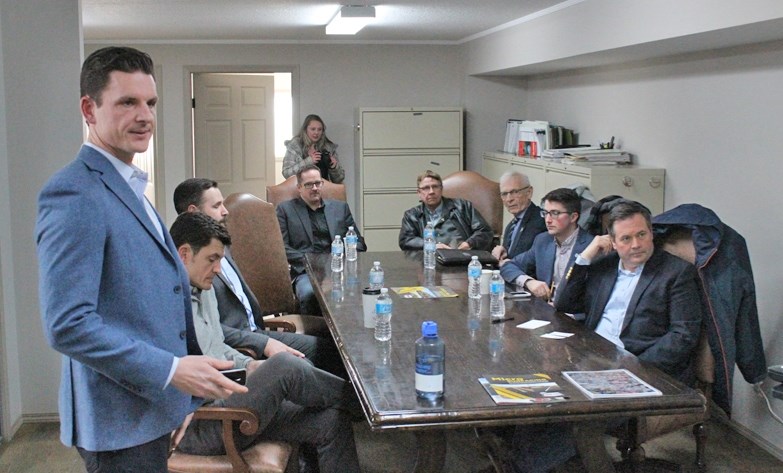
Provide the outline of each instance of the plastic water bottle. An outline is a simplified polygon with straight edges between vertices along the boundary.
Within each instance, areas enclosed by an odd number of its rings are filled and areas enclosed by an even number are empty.
[[[384,277],[385,273],[381,266],[379,261],[373,262],[373,266],[370,270],[369,275],[369,285],[371,289],[381,289],[384,284]]]
[[[505,290],[505,283],[500,274],[499,270],[494,270],[490,282],[490,318],[499,318],[505,316],[505,306],[504,302]]]
[[[435,235],[433,223],[430,221],[428,221],[425,226],[423,234],[423,238],[425,239],[430,238],[435,239]]]
[[[433,236],[429,236],[424,239],[423,256],[424,269],[435,269],[436,262],[435,257],[436,244],[435,240]]]
[[[376,340],[382,341],[391,340],[391,325],[390,321],[392,316],[392,300],[388,293],[388,288],[382,288],[380,296],[376,299],[376,308],[375,331],[374,336]]]
[[[336,235],[332,243],[331,248],[331,253],[332,257],[331,262],[331,270],[334,272],[343,272],[343,244],[340,235]]]
[[[345,236],[345,252],[347,261],[353,261],[357,260],[357,251],[358,237],[355,231],[353,226],[349,226],[347,232]]]
[[[442,398],[444,394],[445,356],[445,344],[438,336],[437,322],[425,320],[422,324],[422,337],[415,341],[415,358],[416,362],[415,381],[416,396],[432,402]]]
[[[468,297],[474,299],[481,299],[481,278],[482,266],[478,259],[478,256],[472,256],[471,262],[468,266]]]

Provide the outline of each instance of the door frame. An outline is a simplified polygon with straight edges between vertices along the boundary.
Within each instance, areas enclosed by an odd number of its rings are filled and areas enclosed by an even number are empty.
[[[291,73],[292,113],[292,128],[296,134],[300,126],[299,121],[299,66],[294,65],[282,66],[253,65],[237,66],[185,66],[183,75],[185,96],[183,102],[187,119],[185,125],[185,150],[187,158],[186,165],[186,174],[189,178],[194,176],[194,129],[192,104],[193,94],[193,87],[192,78],[193,74],[204,73],[239,74],[244,73],[257,73],[261,74],[280,73]]]

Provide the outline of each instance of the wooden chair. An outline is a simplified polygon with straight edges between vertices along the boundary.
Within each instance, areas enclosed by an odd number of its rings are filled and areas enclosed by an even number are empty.
[[[443,178],[443,196],[449,198],[460,198],[470,201],[490,226],[495,236],[499,240],[503,230],[503,204],[499,194],[500,190],[499,183],[488,179],[480,174],[472,171],[458,171]]]
[[[696,379],[695,388],[700,391],[705,398],[707,407],[704,412],[696,414],[685,414],[662,416],[650,416],[631,419],[625,429],[619,435],[617,447],[624,459],[624,466],[631,471],[644,471],[648,469],[661,470],[680,471],[680,466],[664,460],[645,458],[645,452],[642,444],[647,441],[687,426],[693,426],[693,432],[696,442],[696,452],[695,465],[698,471],[706,471],[705,453],[707,436],[705,424],[710,416],[710,405],[715,366],[715,362],[710,348],[706,329],[702,327],[700,338],[692,358],[692,366]],[[673,232],[663,244],[663,249],[693,264],[696,255],[690,231],[685,229],[680,232]]]
[[[273,205],[247,193],[239,193],[228,196],[224,203],[229,212],[227,227],[232,239],[231,251],[234,259],[251,290],[256,296],[263,312],[275,317],[265,317],[266,327],[277,329],[285,326],[291,331],[313,335],[330,337],[329,331],[322,317],[297,314],[297,302],[292,288],[289,267],[279,224]]]
[[[299,197],[296,177],[295,175],[288,178],[282,183],[272,186],[266,186],[266,197],[267,201],[275,206],[284,201]],[[322,198],[326,199],[347,201],[345,188],[344,184],[335,184],[329,181],[324,180],[324,184],[321,190]]]
[[[252,435],[258,430],[259,420],[253,411],[249,409],[218,407],[201,407],[195,411],[193,419],[213,420],[222,422],[223,432],[223,438],[226,454],[209,456],[193,455],[175,451],[171,454],[168,460],[168,473],[286,473],[288,463],[293,451],[293,447],[285,442],[273,441],[262,441],[240,452],[235,446],[233,424],[239,422],[239,431],[246,435]]]

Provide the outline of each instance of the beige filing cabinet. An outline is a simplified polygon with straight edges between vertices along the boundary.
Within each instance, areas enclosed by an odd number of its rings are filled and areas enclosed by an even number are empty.
[[[429,168],[444,177],[463,168],[463,112],[461,108],[418,108],[361,108],[358,112],[358,135],[359,165],[358,181],[359,207],[357,212],[364,237],[371,251],[390,251],[399,250],[398,239],[403,212],[418,203],[416,191],[416,177]]]
[[[664,211],[665,170],[660,168],[646,168],[634,165],[610,165],[566,164],[522,157],[500,152],[483,152],[482,174],[488,178],[497,181],[503,173],[509,170],[518,171],[528,176],[534,189],[533,201],[538,204],[543,196],[552,189],[579,184],[586,185],[597,200],[609,195],[615,194],[640,202],[649,208],[653,216]],[[503,217],[506,222],[512,217],[506,212]]]

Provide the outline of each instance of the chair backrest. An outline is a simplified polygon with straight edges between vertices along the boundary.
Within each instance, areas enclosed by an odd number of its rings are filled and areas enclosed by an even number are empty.
[[[480,174],[472,171],[458,171],[443,178],[443,196],[449,198],[460,198],[470,201],[490,226],[496,236],[501,235],[503,230],[503,204],[499,194],[500,190],[499,183],[486,178]]]
[[[232,239],[231,253],[251,290],[255,294],[264,313],[294,313],[296,309],[296,301],[291,284],[290,274],[282,236],[274,206],[249,193],[234,193],[226,198],[224,204],[229,212],[227,227]]]
[[[276,206],[281,202],[289,200],[300,196],[297,187],[296,176],[291,176],[282,183],[272,186],[266,186],[266,198],[268,202]],[[347,202],[345,187],[343,184],[336,184],[325,180],[321,192],[322,198]]]
[[[692,364],[697,381],[705,385],[713,385],[715,377],[714,371],[715,367],[715,361],[710,348],[706,331],[703,327],[698,344],[693,354],[693,360]],[[695,264],[696,252],[692,239],[692,233],[690,229],[683,227],[668,233],[665,240],[662,244],[662,248],[666,251],[692,264]],[[707,386],[702,386],[702,389],[707,390]]]

